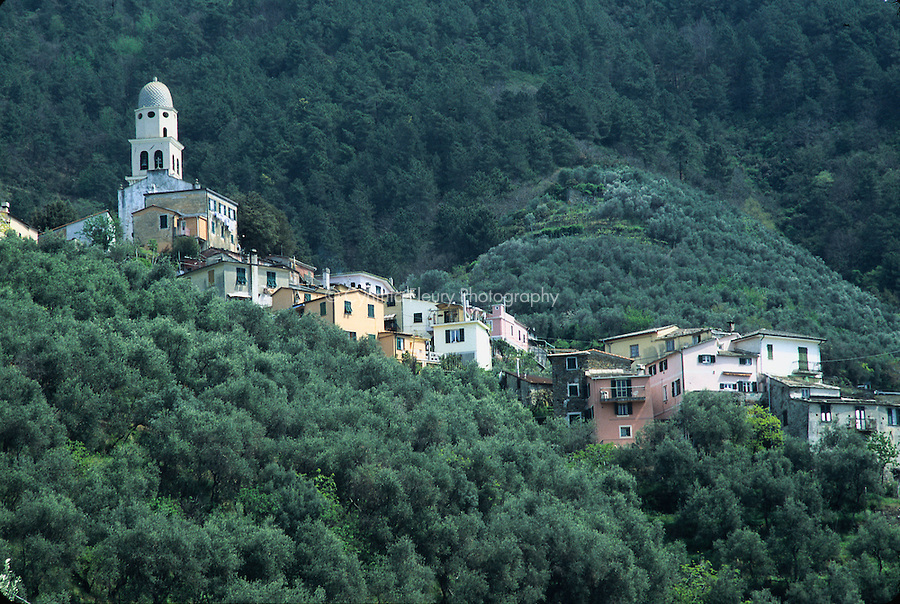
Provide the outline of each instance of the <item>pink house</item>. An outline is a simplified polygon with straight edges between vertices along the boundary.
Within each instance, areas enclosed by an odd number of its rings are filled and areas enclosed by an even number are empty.
[[[645,374],[632,371],[610,371],[601,369],[587,371],[589,394],[588,404],[592,407],[595,426],[595,435],[597,442],[611,443],[621,445],[633,443],[637,432],[654,419],[654,410],[652,401],[647,397],[647,386],[650,376]]]
[[[505,305],[498,304],[492,306],[491,311],[486,317],[487,322],[491,330],[491,340],[503,340],[515,348],[525,351],[529,350],[528,335],[528,329],[511,315],[506,310]]]

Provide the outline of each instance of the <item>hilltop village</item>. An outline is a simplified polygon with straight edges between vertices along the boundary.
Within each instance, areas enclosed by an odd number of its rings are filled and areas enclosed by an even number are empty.
[[[40,234],[11,215],[8,202],[0,210],[0,228],[30,239],[59,238],[90,243],[97,230],[113,232],[156,253],[170,252],[185,241],[196,242],[197,257],[178,257],[179,277],[223,298],[240,299],[275,310],[291,309],[336,325],[352,338],[373,340],[391,358],[421,366],[452,362],[472,363],[491,371],[498,342],[503,342],[515,353],[531,355],[552,377],[509,371],[498,372],[501,385],[514,393],[539,418],[550,412],[571,422],[593,420],[597,442],[629,444],[648,422],[672,417],[686,392],[705,390],[735,392],[747,403],[758,403],[779,418],[785,432],[815,442],[829,426],[842,425],[864,433],[886,433],[894,443],[900,439],[900,393],[872,392],[863,388],[846,390],[824,383],[820,349],[821,337],[761,329],[744,335],[735,331],[734,326],[689,328],[670,325],[606,338],[596,350],[554,349],[541,342],[499,302],[482,309],[470,303],[470,291],[444,300],[413,291],[396,289],[392,280],[362,271],[333,273],[326,267],[321,271],[295,258],[275,255],[260,257],[255,250],[241,250],[238,239],[238,203],[204,186],[184,180],[182,155],[185,147],[178,139],[178,114],[167,86],[155,79],[141,89],[134,115],[136,136],[131,140],[130,174],[118,192],[117,217],[103,211]]]

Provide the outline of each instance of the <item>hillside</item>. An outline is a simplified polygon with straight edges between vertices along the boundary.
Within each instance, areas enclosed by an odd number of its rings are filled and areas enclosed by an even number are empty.
[[[731,320],[743,334],[766,327],[827,338],[823,348],[825,375],[843,378],[847,384],[871,383],[876,389],[900,389],[900,371],[895,356],[900,350],[900,319],[894,309],[845,281],[812,254],[789,241],[731,203],[666,178],[626,166],[597,166],[562,171],[542,195],[535,196],[504,222],[511,239],[481,255],[459,278],[435,271],[410,279],[411,285],[427,290],[455,292],[464,285],[475,293],[513,294],[546,292],[559,296],[534,303],[514,301],[509,310],[531,327],[539,338],[565,340],[583,347],[608,336],[671,323],[724,328]]]
[[[429,3],[420,1],[296,2],[282,0],[114,2],[9,0],[0,10],[0,196],[26,219],[59,196],[81,212],[112,206],[115,190],[126,174],[136,92],[155,76],[170,86],[180,115],[186,177],[240,199],[255,194],[284,212],[302,249],[317,266],[362,268],[393,276],[470,261],[502,239],[496,223],[511,190],[566,167],[592,163],[597,154],[611,155],[701,187],[740,204],[751,200],[771,214],[774,224],[853,282],[892,300],[900,273],[896,241],[898,73],[896,52],[900,23],[891,2],[674,2],[476,1]]]
[[[21,581],[21,595],[32,602],[232,601],[237,602],[581,602],[693,604],[699,602],[881,603],[900,590],[899,530],[894,521],[896,484],[881,484],[877,456],[855,432],[839,432],[816,447],[781,436],[777,420],[761,410],[751,413],[730,396],[688,395],[676,421],[655,424],[635,447],[617,451],[587,443],[590,427],[552,419],[542,425],[496,387],[496,376],[472,365],[453,371],[427,369],[417,372],[318,320],[201,294],[163,265],[149,266],[120,246],[109,253],[56,242],[39,250],[32,242],[0,238],[0,554]]]

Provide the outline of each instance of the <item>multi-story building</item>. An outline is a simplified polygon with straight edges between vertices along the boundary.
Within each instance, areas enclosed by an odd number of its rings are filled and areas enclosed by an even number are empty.
[[[595,411],[591,402],[591,380],[588,373],[598,376],[602,373],[608,375],[616,374],[625,375],[632,371],[632,360],[623,356],[592,349],[583,351],[573,350],[559,350],[548,355],[552,370],[553,387],[552,392],[552,404],[555,415],[568,418],[570,422],[576,419],[593,419]]]
[[[473,362],[485,369],[492,369],[492,357],[489,328],[484,322],[484,310],[466,305],[438,303],[433,328],[433,337],[434,351],[440,357],[450,354],[459,355],[463,362]]]
[[[353,339],[367,338],[375,342],[380,333],[384,332],[384,304],[381,297],[359,289],[351,289],[342,291],[332,291],[324,295],[313,297],[308,301],[295,306],[296,310],[301,314],[308,314],[316,316],[341,328]]]
[[[291,291],[291,287],[300,287],[300,275],[293,269],[267,259],[260,259],[254,251],[248,256],[228,250],[216,249],[209,249],[202,252],[196,267],[181,274],[180,278],[188,279],[201,291],[213,290],[219,297],[247,299],[259,305],[276,309],[291,307],[287,305],[275,306],[274,302],[276,293],[282,290]],[[319,289],[309,286],[310,299],[314,293],[317,297]]]
[[[503,341],[516,349],[525,351],[529,350],[529,335],[527,327],[515,318],[514,316],[507,312],[505,305],[500,304],[496,304],[492,306],[490,313],[486,317],[486,321],[491,331],[491,339]]]

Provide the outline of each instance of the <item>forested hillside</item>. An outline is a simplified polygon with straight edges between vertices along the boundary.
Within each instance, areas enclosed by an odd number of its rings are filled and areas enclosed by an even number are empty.
[[[883,390],[900,390],[900,368],[894,356],[900,351],[900,320],[894,307],[848,283],[812,254],[720,199],[683,184],[629,167],[596,166],[562,170],[542,195],[537,195],[503,220],[502,225],[511,238],[480,256],[463,274],[435,270],[410,278],[409,284],[426,292],[458,293],[466,287],[476,295],[511,295],[510,311],[532,329],[537,337],[580,347],[596,346],[600,338],[673,323],[686,327],[704,326],[724,329],[731,321],[742,334],[765,328],[823,337],[824,374],[847,385],[868,384]],[[520,294],[539,294],[533,303]]]
[[[511,192],[562,167],[591,163],[598,154],[612,154],[703,187],[738,207],[761,208],[778,226],[845,277],[892,300],[899,286],[900,250],[892,235],[898,225],[897,144],[900,21],[892,2],[717,1],[713,2],[528,0],[438,2],[241,0],[128,2],[8,0],[0,11],[0,193],[24,219],[59,195],[82,211],[110,205],[126,172],[136,92],[155,75],[171,87],[180,117],[187,178],[242,199],[253,194],[285,212],[303,251],[319,266],[362,268],[395,276],[470,260],[504,238],[495,218],[518,202]]]
[[[755,602],[882,602],[900,586],[899,530],[880,494],[897,488],[879,481],[880,459],[857,435],[838,433],[818,447],[781,437],[777,421],[759,408],[753,415],[729,396],[687,397],[679,420],[653,429],[634,449],[616,451],[588,444],[589,427],[552,420],[540,426],[520,404],[497,390],[496,377],[471,365],[457,370],[427,369],[417,372],[316,319],[201,294],[163,265],[150,267],[119,246],[107,256],[96,249],[56,243],[41,248],[13,237],[0,240],[0,555],[21,580],[21,595],[32,602],[280,602],[315,601],[640,603]]]

